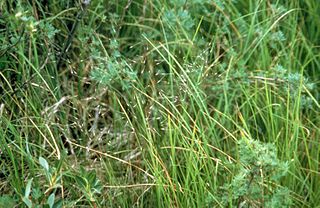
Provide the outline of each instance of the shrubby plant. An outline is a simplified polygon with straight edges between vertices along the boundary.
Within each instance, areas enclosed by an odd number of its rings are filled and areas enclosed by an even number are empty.
[[[282,177],[286,175],[289,167],[288,162],[280,161],[277,156],[276,147],[272,144],[265,143],[251,139],[243,138],[238,141],[239,163],[231,165],[235,173],[230,182],[222,186],[217,193],[220,197],[220,201],[224,206],[233,207],[291,207],[292,203],[290,196],[290,192],[288,188],[279,185]],[[212,195],[209,195],[207,199],[207,206],[212,205],[213,201]]]
[[[97,45],[92,44],[92,53],[91,58],[94,62],[94,68],[91,72],[91,78],[98,82],[103,86],[108,86],[112,90],[129,90],[134,84],[137,79],[137,74],[126,61],[121,54],[119,50],[119,46],[117,40],[113,39],[110,41],[110,45],[111,55],[109,56],[102,56],[100,52],[96,50]]]
[[[275,145],[265,143],[251,139],[243,138],[238,141],[238,145],[239,159],[238,164],[234,164],[235,175],[232,178],[231,182],[224,185],[220,190],[221,200],[226,206],[237,207],[290,207],[292,203],[290,196],[290,191],[285,187],[281,187],[281,178],[285,176],[287,173],[289,166],[288,162],[284,162],[278,159],[276,147]]]

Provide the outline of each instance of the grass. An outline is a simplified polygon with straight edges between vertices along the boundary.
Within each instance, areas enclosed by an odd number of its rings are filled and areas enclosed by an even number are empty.
[[[33,0],[25,1],[4,0],[0,2],[0,115],[0,172],[0,205],[14,207],[320,207],[320,184],[319,73],[319,5],[316,0],[304,1],[233,0],[228,1],[190,0],[87,1],[88,5],[72,0],[58,2]]]

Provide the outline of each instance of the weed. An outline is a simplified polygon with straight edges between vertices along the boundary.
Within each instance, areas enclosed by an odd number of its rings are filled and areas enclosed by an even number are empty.
[[[56,2],[51,0],[43,1],[1,0],[0,8],[0,207],[235,207],[315,207],[320,204],[319,175],[320,130],[319,101],[319,14],[320,4],[315,0],[304,1],[198,0],[75,1],[71,0]]]

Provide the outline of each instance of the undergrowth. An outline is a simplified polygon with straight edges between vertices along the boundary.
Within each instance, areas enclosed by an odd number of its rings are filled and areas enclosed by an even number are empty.
[[[316,0],[305,1],[233,0],[194,0],[80,1],[2,0],[0,4],[0,148],[0,207],[221,207],[319,207],[320,181],[319,77],[320,6]]]

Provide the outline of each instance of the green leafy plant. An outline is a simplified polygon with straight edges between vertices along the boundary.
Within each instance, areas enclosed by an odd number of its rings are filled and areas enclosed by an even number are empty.
[[[41,206],[52,208],[57,208],[62,207],[62,201],[60,200],[56,200],[55,197],[57,188],[61,188],[61,184],[59,184],[60,178],[61,180],[61,176],[57,176],[55,172],[53,171],[56,169],[50,167],[46,159],[42,157],[39,157],[39,162],[42,167],[47,180],[48,185],[45,190],[41,187],[39,183],[33,183],[33,179],[29,179],[26,185],[25,189],[25,193],[23,197],[22,196],[22,200],[26,206],[30,208],[35,207],[43,207]]]
[[[256,140],[244,138],[238,141],[239,157],[239,164],[235,166],[236,170],[236,173],[229,184],[224,185],[221,190],[224,194],[222,201],[230,206],[245,207],[275,207],[279,206],[284,207],[291,207],[290,193],[286,187],[279,186],[281,177],[285,176],[289,167],[287,162],[283,162],[278,159],[276,148],[273,144],[266,144]]]
[[[79,175],[75,175],[75,180],[79,187],[81,192],[83,193],[90,203],[96,204],[97,202],[97,195],[101,193],[102,188],[100,180],[98,179],[96,175],[96,171],[94,170],[87,171],[83,168],[81,168],[80,171]]]

